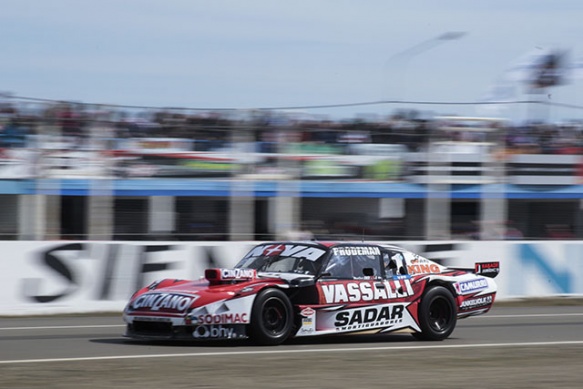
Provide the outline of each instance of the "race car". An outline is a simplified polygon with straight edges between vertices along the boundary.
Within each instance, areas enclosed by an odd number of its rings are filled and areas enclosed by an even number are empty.
[[[451,336],[458,319],[487,313],[494,303],[497,287],[493,279],[500,271],[499,262],[476,263],[473,269],[449,268],[400,247],[375,243],[353,242],[301,242],[284,241],[262,243],[255,246],[232,269],[222,268],[206,269],[204,278],[197,280],[166,279],[157,281],[135,293],[125,308],[123,316],[127,326],[125,336],[136,339],[154,340],[171,339],[205,340],[249,338],[259,345],[278,345],[290,338],[339,334],[408,332],[420,340],[439,341]]]

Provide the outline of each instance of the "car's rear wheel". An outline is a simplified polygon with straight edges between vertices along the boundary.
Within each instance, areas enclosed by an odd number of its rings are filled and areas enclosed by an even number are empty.
[[[271,288],[260,292],[255,299],[252,310],[249,332],[250,337],[255,343],[263,345],[275,345],[280,344],[286,340],[291,334],[293,326],[293,310],[291,302],[285,293],[278,289]]]
[[[434,286],[427,290],[422,297],[419,306],[418,314],[420,327],[422,332],[413,334],[414,337],[421,340],[438,341],[445,339],[452,333],[455,328],[457,321],[457,310],[454,298],[451,292],[443,286]]]

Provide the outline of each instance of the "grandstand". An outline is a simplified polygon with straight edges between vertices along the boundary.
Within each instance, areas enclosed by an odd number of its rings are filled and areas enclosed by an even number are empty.
[[[394,114],[386,118],[334,121],[321,116],[262,110],[241,112],[108,106],[5,98],[0,108],[0,182],[1,238],[13,240],[248,240],[292,237],[398,239],[532,239],[579,238],[583,235],[581,170],[582,123],[525,123],[519,125],[500,119],[457,117],[434,117]]]

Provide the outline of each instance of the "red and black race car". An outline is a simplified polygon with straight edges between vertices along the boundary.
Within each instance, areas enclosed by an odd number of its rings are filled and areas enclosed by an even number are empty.
[[[499,262],[477,263],[474,269],[458,269],[448,268],[397,246],[368,243],[328,242],[271,242],[257,245],[232,269],[213,268],[205,270],[205,278],[197,281],[170,279],[158,281],[136,292],[131,298],[124,311],[124,319],[127,324],[126,337],[140,339],[180,339],[205,340],[250,338],[257,344],[272,345],[279,344],[292,337],[298,337],[353,333],[385,333],[397,331],[409,332],[420,340],[443,340],[452,333],[458,319],[486,313],[493,305],[497,288],[493,278],[499,273]]]

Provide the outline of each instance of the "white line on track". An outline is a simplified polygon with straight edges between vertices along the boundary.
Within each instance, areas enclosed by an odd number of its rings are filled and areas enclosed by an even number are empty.
[[[122,327],[126,326],[122,324],[116,324],[114,325],[78,325],[56,326],[40,326],[18,327],[8,327],[0,328],[0,330],[36,330],[57,329],[72,329],[95,328],[107,328]]]
[[[448,345],[402,346],[365,347],[345,348],[322,348],[300,349],[289,349],[283,350],[279,349],[267,350],[207,352],[189,353],[161,354],[124,355],[114,356],[88,357],[53,358],[41,359],[9,360],[0,361],[0,365],[13,364],[62,362],[89,361],[114,360],[161,358],[194,357],[229,356],[238,356],[261,355],[316,353],[324,353],[381,351],[394,350],[417,350],[440,349],[484,348],[505,347],[529,347],[583,345],[583,341],[530,342],[522,343],[504,343]]]
[[[488,315],[488,314],[481,316],[476,316],[472,318],[479,318],[483,319],[490,318],[510,318],[533,317],[550,317],[573,316],[583,316],[583,313],[564,313],[560,314],[525,314],[503,315]]]

